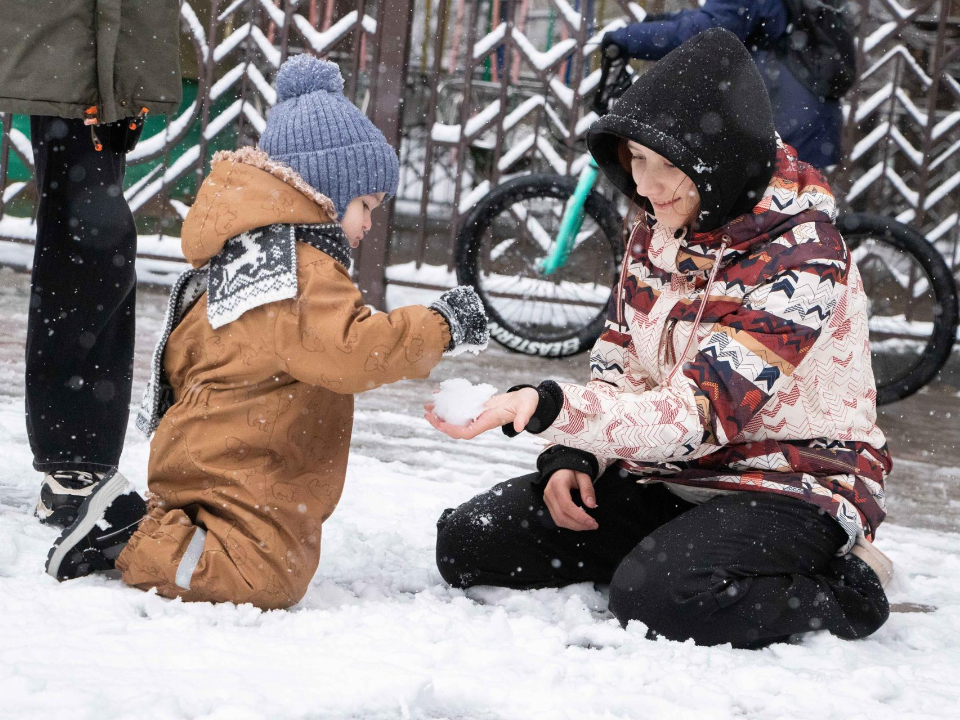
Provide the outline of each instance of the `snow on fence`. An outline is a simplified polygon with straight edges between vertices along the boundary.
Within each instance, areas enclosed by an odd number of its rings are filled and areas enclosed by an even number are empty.
[[[960,3],[955,0],[927,0],[899,3],[895,0],[860,0],[862,20],[858,45],[859,80],[845,103],[844,151],[847,161],[832,174],[832,183],[849,208],[889,215],[922,231],[941,251],[955,270],[960,268],[958,249],[960,213],[960,153],[960,83],[955,79],[960,73]]]
[[[142,233],[151,238],[140,253],[153,280],[175,271],[179,228],[215,149],[255,143],[276,96],[270,85],[281,62],[290,54],[308,52],[333,59],[343,67],[348,94],[401,149],[401,193],[361,251],[357,276],[370,301],[383,302],[388,266],[412,263],[413,273],[402,272],[404,285],[432,285],[431,278],[450,277],[452,245],[460,218],[491,188],[514,174],[532,171],[576,174],[586,160],[583,136],[595,117],[586,108],[599,76],[598,44],[604,32],[654,12],[684,7],[684,0],[629,2],[622,0],[394,0],[184,0],[181,11],[183,36],[196,59],[197,74],[179,114],[168,120],[151,119],[147,136],[129,158],[127,195]],[[850,208],[892,215],[920,229],[960,269],[960,82],[960,0],[858,0],[862,20],[859,33],[860,78],[845,103],[844,164],[832,173],[832,182]],[[30,146],[22,118],[3,117],[0,150],[0,237],[22,243],[32,241],[35,194]],[[24,252],[2,252],[0,258],[22,264]]]

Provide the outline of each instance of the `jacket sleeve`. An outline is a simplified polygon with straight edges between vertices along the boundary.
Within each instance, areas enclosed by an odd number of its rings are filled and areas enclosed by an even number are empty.
[[[613,387],[619,392],[642,393],[651,389],[655,383],[641,374],[636,364],[628,375],[627,370],[631,357],[636,354],[632,335],[616,322],[617,309],[614,301],[611,305],[605,329],[591,350],[590,359],[591,378],[587,385],[588,388],[597,388],[602,393]],[[616,461],[617,457],[601,457],[595,455],[598,464],[593,480],[601,475]],[[622,290],[618,285],[615,289],[614,298],[620,298]],[[575,462],[577,456],[572,454],[568,456]],[[579,452],[589,452],[580,447]],[[577,466],[569,469],[579,469]]]
[[[771,243],[762,252],[762,268],[742,306],[721,318],[699,343],[696,353],[673,377],[671,384],[642,392],[622,390],[613,385],[592,382],[587,386],[559,383],[564,399],[555,419],[540,435],[552,442],[593,452],[597,457],[659,462],[704,455],[734,441],[792,375],[828,326],[845,288],[849,267],[849,256],[834,230],[824,242],[809,241],[798,245]]]
[[[616,320],[617,309],[612,302],[605,329],[592,348],[590,358],[591,378],[586,388],[599,387],[601,392],[607,387],[612,387],[621,392],[644,392],[653,386],[649,379],[638,374],[636,366],[628,376],[626,368],[634,351],[632,334],[621,332],[622,328]],[[586,449],[553,443],[542,452],[537,463],[542,481],[547,481],[554,472],[561,469],[577,470],[589,474],[595,481],[617,458],[598,456]],[[536,435],[555,421],[564,403],[562,391],[559,384],[547,381],[536,388],[541,398],[537,411],[527,429]],[[505,426],[505,433],[509,436],[516,434],[510,426]],[[618,284],[612,296],[619,299],[621,291]]]
[[[311,248],[298,249],[298,298],[279,304],[275,328],[275,349],[282,369],[298,380],[345,394],[353,394],[407,378],[425,378],[438,363],[450,340],[446,323],[438,313],[423,306],[409,306],[386,313],[373,313],[363,303],[361,295],[343,268],[330,257]]]
[[[702,7],[676,12],[664,19],[631,24],[624,28],[609,33],[607,38],[624,48],[630,57],[647,60],[658,60],[690,38],[710,28],[721,27],[731,31],[744,41],[751,35],[758,20],[757,8],[761,3],[744,0],[708,0]]]

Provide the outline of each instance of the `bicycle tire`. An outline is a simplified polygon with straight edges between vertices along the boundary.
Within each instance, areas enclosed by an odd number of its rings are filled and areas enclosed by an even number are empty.
[[[488,231],[497,217],[516,204],[538,198],[566,201],[574,192],[578,179],[574,177],[546,174],[534,174],[515,178],[497,187],[482,199],[469,213],[458,230],[455,253],[455,263],[458,282],[463,285],[472,285],[477,291],[487,311],[490,324],[491,337],[508,349],[520,353],[555,358],[571,356],[589,350],[602,332],[606,316],[606,308],[624,252],[622,240],[622,218],[614,203],[594,190],[587,197],[584,207],[585,216],[593,220],[605,236],[613,260],[614,272],[606,300],[598,313],[591,320],[549,339],[533,335],[521,325],[505,317],[498,310],[485,283],[481,265],[481,249]]]
[[[932,380],[948,360],[956,339],[957,327],[960,320],[956,282],[945,260],[936,249],[922,234],[891,218],[865,213],[853,213],[840,216],[836,224],[852,253],[866,240],[882,241],[897,251],[907,254],[922,270],[929,284],[934,299],[932,327],[922,350],[902,373],[877,381],[877,405],[884,405],[909,397]],[[874,368],[878,354],[874,351]]]

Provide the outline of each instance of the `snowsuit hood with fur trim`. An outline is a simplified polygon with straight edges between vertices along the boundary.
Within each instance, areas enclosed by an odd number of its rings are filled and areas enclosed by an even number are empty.
[[[210,174],[201,186],[194,203],[183,224],[181,245],[184,256],[195,267],[200,267],[220,251],[228,240],[250,230],[277,223],[300,224],[319,224],[335,221],[337,217],[332,201],[310,186],[292,169],[270,160],[266,153],[251,146],[235,151],[220,151],[214,155]]]

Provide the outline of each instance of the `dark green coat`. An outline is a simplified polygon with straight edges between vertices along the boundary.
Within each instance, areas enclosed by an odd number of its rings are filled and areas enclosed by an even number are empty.
[[[171,114],[178,108],[181,97],[181,80],[179,66],[179,0],[0,0],[0,112],[82,118],[89,107],[96,106],[100,122],[111,122],[137,114],[142,106],[152,114]]]

